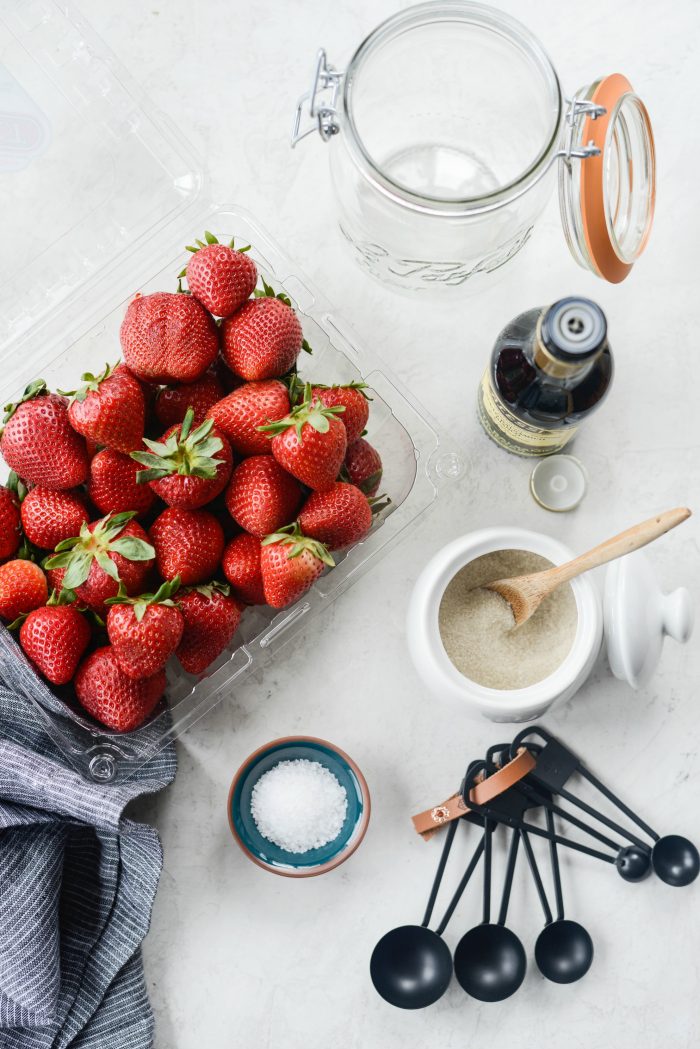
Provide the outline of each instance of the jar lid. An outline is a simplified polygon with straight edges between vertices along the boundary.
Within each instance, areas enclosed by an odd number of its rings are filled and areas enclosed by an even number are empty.
[[[569,115],[569,150],[575,158],[595,147],[596,154],[561,163],[559,175],[559,195],[563,226],[571,252],[578,263],[608,281],[618,283],[626,278],[646,245],[652,225],[655,202],[655,151],[653,134],[648,112],[625,76],[615,73],[599,79],[577,95]]]
[[[657,667],[666,634],[681,643],[687,642],[692,634],[694,619],[694,611],[688,590],[682,587],[667,595],[662,591],[649,560],[641,550],[610,563],[606,575],[604,597],[604,624],[609,664],[613,674],[636,689],[643,687],[649,680]]]

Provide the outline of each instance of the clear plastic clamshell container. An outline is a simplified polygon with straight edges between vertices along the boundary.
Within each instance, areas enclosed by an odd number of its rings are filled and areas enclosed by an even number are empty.
[[[10,0],[0,8],[0,195],[5,204],[3,219],[4,250],[0,259],[0,386],[4,403],[15,400],[32,378],[43,377],[51,388],[69,388],[82,373],[119,357],[119,327],[128,301],[138,291],[175,290],[176,276],[187,258],[184,245],[207,228],[219,237],[252,244],[252,255],[266,281],[291,296],[314,354],[300,363],[303,378],[342,383],[364,378],[373,397],[367,438],[380,450],[384,465],[382,489],[392,500],[366,540],[345,553],[300,601],[280,613],[263,607],[248,608],[231,646],[199,680],[184,673],[174,659],[168,667],[167,700],[144,727],[126,735],[109,731],[81,711],[68,690],[50,690],[32,674],[28,687],[16,668],[25,657],[8,631],[0,627],[0,680],[24,692],[62,750],[86,776],[105,782],[122,780],[171,739],[188,729],[251,671],[264,667],[280,648],[365,572],[434,501],[440,487],[463,474],[464,462],[376,356],[362,350],[317,291],[249,213],[239,208],[203,204],[203,176],[181,137],[139,96],[128,76],[75,10],[50,0]]]

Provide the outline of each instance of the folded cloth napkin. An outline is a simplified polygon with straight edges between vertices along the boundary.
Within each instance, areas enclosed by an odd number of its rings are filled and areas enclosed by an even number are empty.
[[[149,760],[126,782],[109,786],[89,783],[67,763],[46,732],[25,693],[36,691],[37,703],[52,696],[18,652],[18,659],[3,662],[0,672],[0,1049],[146,1049],[153,1044],[153,1019],[146,991],[140,947],[148,928],[162,863],[162,851],[156,831],[123,816],[125,805],[140,795],[162,789],[173,779],[177,767],[173,744]]]

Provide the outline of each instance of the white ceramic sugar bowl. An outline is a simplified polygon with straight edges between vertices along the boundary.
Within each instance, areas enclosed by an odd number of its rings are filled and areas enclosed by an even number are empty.
[[[566,702],[579,690],[593,669],[605,634],[611,668],[616,676],[627,680],[634,688],[644,685],[655,669],[666,633],[684,643],[692,633],[693,615],[688,592],[682,588],[669,595],[661,593],[646,556],[640,551],[613,563],[607,570],[604,603],[590,573],[571,580],[577,611],[577,628],[570,651],[558,668],[544,679],[523,689],[501,690],[487,688],[463,676],[451,662],[443,646],[438,626],[439,608],[445,589],[456,573],[477,557],[503,549],[518,549],[538,554],[559,565],[575,557],[572,551],[547,535],[517,528],[487,528],[462,536],[441,549],[424,568],[414,587],[407,615],[407,640],[412,660],[423,683],[437,699],[453,703],[467,713],[497,722],[514,723],[537,719],[555,704]]]

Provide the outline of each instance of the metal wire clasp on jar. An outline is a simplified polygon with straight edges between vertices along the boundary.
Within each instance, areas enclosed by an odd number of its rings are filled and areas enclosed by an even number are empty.
[[[598,79],[566,100],[556,71],[538,40],[521,23],[496,9],[464,0],[433,0],[399,12],[377,27],[358,48],[343,73],[328,63],[324,50],[318,51],[311,87],[298,101],[291,145],[317,130],[328,146],[341,230],[359,262],[376,277],[408,290],[463,288],[499,269],[524,246],[558,179],[562,221],[567,242],[577,262],[612,283],[624,280],[647,241],[653,217],[655,190],[654,142],[647,110],[620,73]]]

